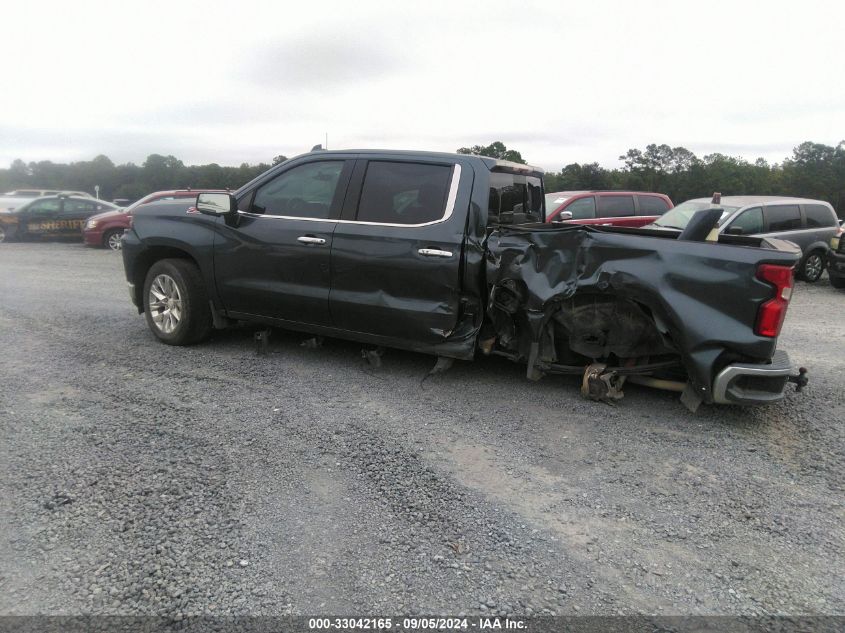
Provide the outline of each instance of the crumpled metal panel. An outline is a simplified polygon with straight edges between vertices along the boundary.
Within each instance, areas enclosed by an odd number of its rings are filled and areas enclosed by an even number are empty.
[[[696,394],[709,403],[712,377],[721,366],[738,359],[768,360],[775,352],[776,340],[755,335],[753,330],[759,305],[772,296],[772,287],[754,277],[760,262],[793,266],[798,261],[798,253],[785,242],[770,245],[784,249],[761,248],[761,240],[749,239],[742,245],[697,242],[583,226],[532,226],[498,228],[489,235],[487,246],[487,280],[494,298],[498,287],[509,287],[517,291],[535,349],[565,299],[586,293],[632,300],[650,310],[659,330],[666,335],[681,358]],[[537,377],[534,358],[529,357],[528,376]],[[492,317],[496,321],[492,299],[489,308]]]

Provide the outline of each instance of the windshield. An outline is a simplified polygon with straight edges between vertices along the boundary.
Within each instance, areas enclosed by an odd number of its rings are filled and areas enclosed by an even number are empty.
[[[688,201],[679,205],[668,211],[652,224],[662,227],[682,230],[686,227],[689,221],[696,212],[701,210],[713,208],[715,206],[720,206],[724,211],[718,223],[720,225],[725,219],[740,207],[721,205],[714,205],[707,201]]]

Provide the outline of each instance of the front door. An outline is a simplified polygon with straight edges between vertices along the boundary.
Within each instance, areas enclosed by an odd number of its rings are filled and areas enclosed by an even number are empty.
[[[51,236],[55,234],[57,230],[57,223],[61,208],[61,200],[58,198],[45,198],[47,199],[33,201],[20,214],[20,221],[21,236],[44,237]]]
[[[218,294],[229,315],[257,316],[316,325],[332,325],[329,313],[330,261],[333,234],[353,160],[314,160],[295,165],[242,196],[237,225],[230,225],[220,218],[214,246],[214,267]]]

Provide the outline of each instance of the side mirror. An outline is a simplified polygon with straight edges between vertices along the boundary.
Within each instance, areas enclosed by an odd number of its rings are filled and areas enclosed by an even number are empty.
[[[733,235],[743,235],[743,229],[740,227],[728,227],[725,231],[726,234]]]
[[[571,220],[573,216],[572,212],[568,211],[561,211],[555,221],[560,222]]]
[[[226,193],[211,193],[207,192],[198,194],[196,203],[196,207],[199,212],[208,215],[229,215],[237,212],[237,200],[232,194]]]

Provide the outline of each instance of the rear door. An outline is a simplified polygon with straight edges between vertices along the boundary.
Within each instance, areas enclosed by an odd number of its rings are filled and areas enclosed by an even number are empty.
[[[641,226],[642,218],[637,218],[633,194],[596,194],[596,210],[594,219],[584,219],[577,222],[579,224],[611,225],[618,226]]]
[[[239,201],[239,222],[233,227],[220,218],[214,245],[214,267],[218,293],[225,309],[232,315],[256,316],[299,323],[328,326],[331,322],[329,311],[330,259],[333,233],[354,161],[335,158],[304,160],[292,165],[242,195]]]
[[[456,203],[466,208],[469,199],[457,201],[460,181],[466,182],[466,191],[471,190],[472,174],[470,168],[448,162],[391,156],[358,160],[341,219],[334,232],[331,255],[332,281],[329,301],[333,325],[346,331],[386,337],[418,345],[432,345],[443,341],[457,324],[460,307],[460,265],[467,213],[455,213]]]
[[[823,243],[828,246],[831,238],[835,237],[838,233],[838,219],[832,209],[822,204],[805,203],[801,205],[805,222],[805,231],[808,236],[808,243],[813,244]]]
[[[809,235],[803,230],[800,208],[798,204],[784,204],[764,206],[763,210],[765,222],[765,231],[762,235],[788,240],[793,242],[803,249],[812,242]]]
[[[99,212],[96,200],[83,200],[68,198],[62,199],[62,208],[58,216],[57,229],[57,233],[64,235],[70,235],[79,236],[86,219],[91,216]]]

